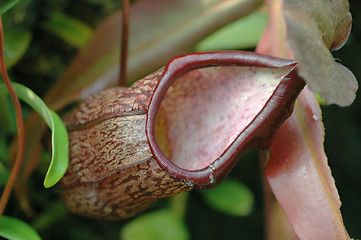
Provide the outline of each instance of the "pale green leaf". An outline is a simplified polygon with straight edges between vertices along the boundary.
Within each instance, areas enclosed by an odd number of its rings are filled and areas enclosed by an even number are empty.
[[[0,3],[0,15],[4,14],[7,11],[12,8],[15,4],[19,2],[19,0],[1,0]]]
[[[7,239],[12,240],[40,240],[41,238],[35,230],[30,226],[26,223],[18,219],[11,217],[6,216],[2,216],[0,219],[0,236]]]
[[[51,14],[50,18],[46,21],[42,23],[43,28],[51,32],[69,44],[76,47],[81,47],[85,45],[91,37],[93,33],[92,29],[84,23],[74,18],[61,13],[55,13]]]
[[[258,11],[248,16],[240,19],[235,22],[228,25],[222,28],[206,38],[196,45],[195,51],[205,51],[222,50],[226,50],[243,49],[256,47],[259,40],[267,23],[267,15],[262,12]]]
[[[2,162],[0,160],[0,187],[4,187],[5,186],[10,175],[10,172]],[[0,148],[3,148],[3,146],[5,146],[1,138],[0,141]],[[1,154],[0,156],[1,158]],[[3,149],[0,149],[1,150]]]
[[[21,58],[24,55],[30,44],[31,39],[32,35],[29,31],[20,30],[16,29],[8,29],[5,34],[4,37],[4,56],[7,68],[10,68],[16,64]]]
[[[211,207],[217,210],[230,215],[235,216],[246,216],[250,214],[252,210],[254,200],[254,196],[247,186],[235,180],[231,180],[227,179],[218,186],[212,189],[206,190],[202,192],[204,197],[205,202]]]
[[[165,209],[145,214],[142,215],[133,220],[123,227],[121,231],[121,240],[170,240],[168,239],[177,240],[186,240],[190,238],[187,228],[182,218],[174,214],[171,210]]]
[[[323,106],[327,106],[328,105],[326,101],[323,99],[322,98],[320,95],[321,94],[315,93],[314,94],[315,96],[317,101],[319,104],[319,105]]]

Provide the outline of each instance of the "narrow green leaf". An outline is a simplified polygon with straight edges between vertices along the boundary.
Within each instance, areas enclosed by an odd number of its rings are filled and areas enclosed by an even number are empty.
[[[165,209],[141,215],[123,227],[120,238],[122,240],[170,240],[168,239],[177,240],[186,240],[190,238],[189,235],[188,230],[182,219],[175,214],[171,210]]]
[[[26,223],[18,219],[6,216],[2,216],[0,219],[0,236],[10,240],[40,240],[41,238],[35,230],[30,226]]]
[[[9,171],[1,161],[0,162],[0,187],[4,187],[5,186],[10,175],[10,172]],[[0,147],[2,147],[3,142],[0,142]]]
[[[56,113],[49,109],[47,107],[43,101],[32,91],[26,87],[22,85],[17,83],[13,83],[14,88],[19,98],[25,102],[41,116],[47,124],[52,131],[52,157],[50,165],[44,181],[44,186],[47,188],[51,187],[57,183],[61,178],[64,174],[66,170],[68,165],[68,161],[69,143],[67,131],[60,118]],[[7,93],[7,89],[6,89],[4,84],[0,84],[0,92]]]
[[[202,192],[204,197],[205,202],[211,207],[224,213],[234,216],[246,216],[250,214],[252,210],[254,199],[253,195],[249,188],[240,182],[233,180],[227,179],[218,186],[212,189],[206,190]]]
[[[59,200],[54,201],[49,205],[48,205],[46,209],[39,213],[32,223],[32,227],[36,230],[40,232],[44,231],[51,228],[53,226],[70,214],[68,210],[65,207],[63,202],[59,199]]]
[[[221,50],[242,49],[251,48],[256,46],[260,38],[267,23],[267,15],[262,12],[258,11],[244,18],[242,18],[222,28],[206,38],[196,45],[195,51],[206,51]]]
[[[16,129],[16,120],[15,111],[13,107],[13,105],[9,96],[5,95],[0,95],[0,113],[1,111],[0,120],[0,125],[3,126],[4,130],[3,130],[2,134],[6,135],[7,134],[11,135],[15,135],[17,130]]]
[[[0,15],[4,14],[7,11],[12,8],[15,4],[19,2],[19,0],[1,0],[0,5]]]
[[[52,135],[52,148],[53,150],[52,155],[52,159],[45,178],[44,181],[44,186],[47,188],[51,187],[57,183],[61,179],[65,172],[68,166],[68,156],[69,152],[68,147],[69,143],[67,131],[61,119],[55,112],[50,110],[51,115],[53,120]]]
[[[51,32],[71,45],[79,48],[85,45],[93,34],[93,30],[82,22],[76,19],[61,13],[53,13],[48,20],[42,23],[43,28]]]
[[[16,64],[21,58],[24,55],[30,44],[31,38],[32,36],[30,32],[28,31],[21,30],[17,29],[7,29],[4,38],[4,55],[7,69],[8,68],[10,68]]]

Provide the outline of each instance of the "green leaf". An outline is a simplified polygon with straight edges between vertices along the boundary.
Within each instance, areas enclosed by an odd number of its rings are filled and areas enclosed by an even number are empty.
[[[15,4],[19,2],[19,0],[4,0],[6,1],[1,0],[0,5],[0,15],[4,14],[7,11],[12,8]]]
[[[187,228],[183,221],[183,219],[179,217],[170,210],[168,209],[164,209],[157,211],[142,215],[133,220],[123,227],[121,231],[121,240],[170,240],[168,239],[177,240],[185,240],[190,238]]]
[[[40,240],[41,238],[35,230],[30,226],[26,223],[18,219],[6,216],[2,216],[0,219],[0,236],[10,240]]]
[[[0,160],[0,187],[4,187],[5,186],[10,175],[10,174],[9,170],[5,167],[3,163]],[[3,142],[0,142],[0,147],[2,147]]]
[[[44,120],[52,131],[52,157],[51,162],[44,181],[44,186],[47,188],[51,187],[57,183],[61,178],[64,174],[66,170],[68,165],[68,161],[69,143],[67,131],[59,116],[54,112],[47,108],[45,104],[36,94],[26,87],[22,85],[17,83],[13,83],[14,88],[19,98],[25,102],[39,114]],[[0,92],[8,93],[6,88],[4,84],[0,84]]]
[[[7,31],[6,29],[6,33],[4,36],[4,55],[7,69],[8,68],[10,68],[16,64],[21,58],[24,55],[30,44],[31,38],[32,36],[30,32],[28,31],[21,30],[17,29],[8,29]]]
[[[204,197],[205,202],[211,207],[224,213],[234,216],[246,216],[250,214],[252,210],[254,200],[254,196],[247,186],[238,181],[232,180],[227,179],[218,186],[212,189],[206,190],[202,192]]]
[[[51,14],[50,18],[46,21],[42,23],[43,28],[51,32],[69,44],[78,48],[84,46],[88,41],[91,37],[94,31],[88,26],[82,22],[72,17],[65,15],[61,13],[55,13]]]
[[[60,200],[53,201],[51,204],[47,205],[46,209],[38,213],[37,217],[32,221],[32,227],[36,230],[40,232],[44,231],[51,228],[53,226],[70,214],[70,213],[65,207],[63,202],[59,199]]]
[[[11,135],[15,135],[17,130],[16,129],[16,120],[15,111],[13,107],[13,105],[9,96],[5,95],[0,95],[0,113],[1,111],[0,120],[0,124],[3,128],[2,134],[7,135],[5,134]],[[1,153],[0,156],[1,158]]]
[[[259,11],[252,14],[247,17],[239,19],[239,20],[224,27],[213,34],[209,36],[196,45],[195,51],[206,51],[221,50],[242,49],[251,48],[256,46],[260,38],[267,23],[267,15]]]
[[[204,1],[182,0],[165,1],[161,0],[146,0],[142,1],[136,1],[131,5],[127,76],[129,84],[165,65],[172,57],[184,54],[191,50],[195,44],[221,27],[247,15],[259,8],[263,1],[256,0],[208,0]],[[57,81],[46,97],[46,101],[49,106],[57,109],[75,100],[83,99],[107,87],[115,84],[118,80],[121,27],[122,17],[121,10],[116,12],[104,20],[94,32],[92,39],[78,54],[63,76]]]
[[[317,101],[319,104],[319,105],[323,106],[327,106],[328,105],[326,101],[323,99],[322,98],[320,95],[321,94],[315,93],[314,94],[315,96]]]

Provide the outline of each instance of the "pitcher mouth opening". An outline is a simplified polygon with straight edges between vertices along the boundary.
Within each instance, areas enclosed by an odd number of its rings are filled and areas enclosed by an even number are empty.
[[[290,72],[294,75],[296,63],[293,61],[250,53],[235,51],[228,52],[217,52],[190,54],[173,59],[166,68],[156,88],[150,101],[147,117],[146,131],[151,150],[158,163],[171,175],[186,183],[195,187],[204,188],[215,185],[225,177],[233,167],[240,155],[248,148],[267,146],[276,125],[273,121],[289,117],[278,117],[278,111],[283,115],[289,115],[290,111],[285,112],[281,109],[291,94],[289,90],[296,82],[290,80]],[[258,136],[261,131],[263,136]]]

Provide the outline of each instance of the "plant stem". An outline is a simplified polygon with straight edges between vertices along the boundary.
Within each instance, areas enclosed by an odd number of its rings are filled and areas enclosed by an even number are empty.
[[[260,169],[262,177],[263,188],[264,198],[264,215],[265,235],[265,240],[269,239],[271,229],[270,229],[272,224],[271,224],[270,220],[271,216],[272,206],[274,199],[272,191],[269,185],[264,173],[264,169],[267,164],[268,159],[270,155],[270,151],[259,150]]]
[[[121,49],[120,58],[121,56],[120,63],[120,68],[119,85],[124,87],[127,86],[127,75],[126,77],[127,71],[126,72],[127,66],[127,56],[128,46],[129,26],[129,13],[130,1],[128,0],[123,0],[122,22],[121,37]]]
[[[22,164],[24,153],[25,143],[24,132],[24,128],[21,108],[19,100],[11,83],[6,70],[4,57],[4,53],[3,42],[4,42],[3,35],[3,31],[2,22],[0,16],[0,69],[1,75],[8,90],[10,94],[15,110],[16,116],[17,130],[18,146],[18,150],[15,162],[9,178],[1,197],[0,202],[0,218],[3,213],[8,200],[12,189]]]
[[[189,193],[190,192],[183,192],[183,193],[175,195],[170,198],[170,207],[171,211],[175,213],[175,215],[179,216],[180,218],[184,218],[186,212]]]

